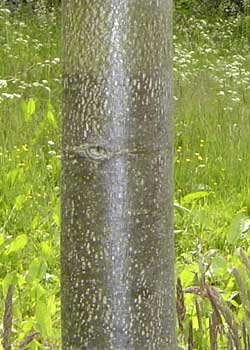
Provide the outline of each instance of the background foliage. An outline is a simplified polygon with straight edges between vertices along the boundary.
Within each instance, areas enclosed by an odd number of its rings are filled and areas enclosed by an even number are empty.
[[[176,0],[174,38],[175,162],[175,231],[178,325],[179,349],[217,349],[238,349],[249,349],[250,270],[249,266],[250,246],[250,142],[250,22],[248,2],[244,1],[244,13],[235,2],[221,1]],[[18,7],[16,3],[2,2],[0,9],[0,223],[0,315],[3,320],[0,324],[0,337],[9,340],[13,348],[46,349],[60,349],[59,248],[60,217],[59,210],[61,77],[60,59],[61,51],[60,8],[54,3],[30,0],[28,4]],[[7,312],[12,304],[12,325],[9,333],[10,316]],[[229,6],[237,10],[225,11]]]
[[[175,0],[175,6],[177,13],[188,15],[205,16],[214,16],[212,15],[221,16],[230,16],[244,13],[245,15],[249,14],[250,6],[249,0]]]

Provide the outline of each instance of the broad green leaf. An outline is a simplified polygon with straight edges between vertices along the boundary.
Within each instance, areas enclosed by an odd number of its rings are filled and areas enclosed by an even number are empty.
[[[35,286],[33,287],[32,287],[31,291],[31,295],[36,301],[37,302],[43,297],[45,296],[46,292],[44,288],[38,283],[37,283],[33,285]],[[46,301],[44,299],[44,297],[42,301]]]
[[[4,298],[6,297],[7,292],[9,285],[14,285],[12,286],[16,285],[17,281],[17,277],[15,272],[11,272],[13,273],[8,273],[5,277],[2,282],[2,290]]]
[[[240,237],[242,232],[241,231],[241,227],[244,215],[243,213],[238,213],[235,217],[230,226],[227,235],[227,242],[230,244],[234,244]]]
[[[20,195],[16,197],[15,204],[15,208],[16,210],[20,210],[21,209],[23,204],[25,200],[25,195]]]
[[[30,117],[31,116],[34,114],[35,110],[35,103],[34,99],[30,98],[27,103],[27,113]]]
[[[31,350],[40,350],[42,349],[40,341],[38,341],[35,337],[29,345],[30,349]]]
[[[28,240],[28,238],[26,234],[22,234],[20,235],[19,235],[15,238],[12,241],[10,245],[7,250],[7,255],[14,252],[22,250],[26,245]]]
[[[245,317],[245,313],[243,308],[239,308],[238,311],[237,316],[237,320],[238,322],[242,321],[246,319]]]
[[[199,325],[197,317],[194,317],[192,320],[193,325],[193,329],[198,330],[199,329]]]
[[[23,174],[23,169],[21,168],[16,168],[14,169],[9,172],[8,173],[6,177],[11,187],[12,186],[13,186]]]
[[[38,228],[39,224],[39,217],[37,216],[35,216],[32,221],[31,226],[33,230],[36,230]]]
[[[29,266],[28,270],[27,281],[30,283],[34,281],[35,279],[40,280],[43,278],[46,273],[47,267],[47,265],[43,258],[35,258],[33,260]]]
[[[55,118],[54,115],[51,110],[48,110],[46,114],[46,117],[49,123],[55,128],[57,128],[57,123]]]
[[[181,201],[182,205],[191,203],[196,200],[204,198],[210,195],[210,192],[204,191],[198,191],[200,192],[196,192],[188,194],[181,199]]]
[[[60,218],[58,214],[56,213],[53,214],[53,219],[57,226],[58,227],[60,227]]]
[[[4,241],[4,236],[2,235],[0,235],[0,246],[4,243],[5,239]]]
[[[47,102],[46,105],[46,110],[49,110],[47,111],[52,110],[53,110],[53,107],[51,103],[49,102]]]
[[[211,263],[211,267],[214,273],[219,273],[226,272],[227,265],[226,262],[225,258],[224,258],[221,256],[216,256],[212,258]]]
[[[51,295],[53,296],[49,297],[47,305],[47,307],[51,316],[54,316],[56,312],[56,308],[55,295]]]
[[[27,123],[31,118],[31,117],[35,112],[35,103],[34,99],[30,98],[27,102],[27,103],[23,100],[22,99],[20,104],[24,119]]]
[[[31,330],[33,326],[33,320],[30,318],[26,318],[28,319],[23,322],[22,323],[22,330],[24,333],[25,334],[29,333]],[[25,337],[20,338],[22,339]]]
[[[186,288],[192,286],[192,282],[193,282],[195,276],[194,273],[189,270],[186,269],[181,272],[180,277],[183,288]]]
[[[50,246],[45,242],[41,242],[40,246],[41,248],[41,253],[47,258],[49,258],[52,254],[52,250]]]
[[[52,327],[51,316],[46,304],[44,302],[40,301],[38,301],[36,307],[35,314],[35,318],[39,328],[42,336],[45,337],[50,337],[52,334]]]

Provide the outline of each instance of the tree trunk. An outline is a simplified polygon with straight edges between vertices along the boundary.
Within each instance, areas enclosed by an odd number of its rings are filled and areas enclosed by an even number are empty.
[[[62,306],[62,350],[176,350],[173,263],[172,198],[172,66],[171,0],[63,0],[63,39],[64,45],[63,82],[62,159],[62,225],[61,248]]]

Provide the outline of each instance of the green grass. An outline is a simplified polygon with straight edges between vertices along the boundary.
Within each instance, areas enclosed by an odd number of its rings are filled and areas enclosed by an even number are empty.
[[[250,233],[248,227],[250,207],[250,141],[250,22],[248,16],[244,19],[222,20],[180,19],[175,25],[174,45],[175,101],[175,195],[176,275],[180,277],[183,288],[211,286],[220,291],[240,330],[244,321],[249,321],[246,310],[250,292],[250,277],[241,254],[250,255]],[[60,16],[39,11],[36,16],[30,13],[17,13],[13,15],[0,7],[0,261],[0,315],[3,315],[4,303],[9,283],[14,284],[14,297],[12,345],[14,349],[33,329],[40,332],[30,344],[30,349],[59,349],[60,338],[59,333],[59,194],[60,160],[60,55]],[[192,319],[195,349],[209,349],[209,320],[214,309],[207,297],[200,298],[193,293],[185,293],[186,314],[183,333],[179,329],[180,349],[187,349],[188,330]],[[221,337],[218,341],[218,349],[224,349],[230,339],[226,317],[222,314]],[[244,305],[244,290],[236,280],[232,267],[236,267],[245,282],[247,301]],[[202,316],[202,331],[199,326],[195,301],[199,303]]]

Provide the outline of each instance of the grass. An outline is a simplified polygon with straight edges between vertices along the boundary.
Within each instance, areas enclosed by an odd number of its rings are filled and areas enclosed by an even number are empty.
[[[215,336],[215,328],[221,336],[216,338],[219,350],[229,347],[236,337],[233,326],[237,328],[242,346],[250,333],[243,328],[249,317],[247,312],[250,292],[250,277],[245,258],[250,255],[249,215],[250,211],[250,168],[250,44],[249,40],[250,22],[247,17],[227,20],[209,20],[190,18],[179,19],[175,26],[174,44],[175,102],[175,200],[176,274],[180,279],[180,290],[184,290],[179,306],[184,310],[179,329],[179,349],[186,349],[192,340],[194,349],[208,349]],[[13,304],[13,330],[11,340],[14,348],[34,330],[40,331],[29,344],[30,349],[58,349],[60,341],[59,331],[59,189],[60,155],[60,17],[54,12],[47,14],[41,8],[36,15],[29,13],[12,13],[0,7],[0,267],[0,314],[3,314],[5,300],[10,282],[14,285]],[[212,289],[219,291],[223,301]],[[217,304],[217,322],[214,317]],[[245,282],[244,287],[240,282],[241,277]]]

